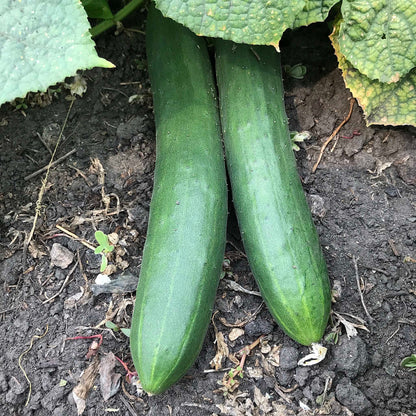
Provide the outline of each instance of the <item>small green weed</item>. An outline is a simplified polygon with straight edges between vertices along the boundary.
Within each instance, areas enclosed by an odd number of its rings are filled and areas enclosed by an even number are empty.
[[[130,337],[130,328],[121,328],[117,325],[111,321],[106,321],[105,326],[115,332],[121,331],[122,333],[128,337]]]
[[[306,67],[300,63],[292,66],[288,65],[284,65],[283,69],[291,78],[298,79],[303,79],[307,71]]]
[[[310,139],[311,135],[311,133],[307,131],[298,132],[296,131],[292,131],[290,132],[290,136],[292,143],[292,148],[295,152],[300,150],[300,148],[297,144],[305,141]]]
[[[106,268],[108,263],[107,260],[107,254],[112,252],[114,250],[114,246],[110,244],[109,240],[107,235],[101,231],[96,231],[95,234],[95,238],[99,244],[99,246],[94,250],[95,254],[101,254],[102,258],[102,260],[100,270],[102,273]]]
[[[410,356],[406,357],[402,360],[400,365],[410,371],[415,371],[416,369],[416,354],[411,354]]]

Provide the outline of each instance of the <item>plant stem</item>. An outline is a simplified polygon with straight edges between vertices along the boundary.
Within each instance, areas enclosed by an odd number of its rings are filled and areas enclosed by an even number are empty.
[[[97,25],[90,29],[91,36],[93,37],[97,36],[107,30],[116,25],[120,21],[126,17],[138,7],[144,0],[131,0],[129,3],[116,13],[112,19],[105,20]]]
[[[132,379],[132,378],[138,375],[136,371],[130,371],[126,363],[116,356],[114,354],[114,356],[124,368],[125,369],[127,373],[126,375],[126,379],[127,379],[130,384]]]

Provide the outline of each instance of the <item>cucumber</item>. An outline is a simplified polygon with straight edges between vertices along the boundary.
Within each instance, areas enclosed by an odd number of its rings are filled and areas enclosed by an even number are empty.
[[[230,177],[233,199],[242,238],[251,269],[270,312],[284,331],[297,342],[307,345],[320,340],[325,330],[330,310],[330,287],[326,266],[317,235],[296,168],[296,163],[292,148],[284,106],[283,89],[279,54],[271,47],[252,47],[219,40],[215,43],[216,51],[216,68],[222,126],[227,165]]]
[[[156,131],[156,161],[149,221],[131,327],[130,346],[133,361],[144,390],[156,394],[164,391],[181,378],[194,362],[201,348],[209,324],[222,266],[226,239],[227,193],[226,177],[215,85],[211,64],[204,39],[198,37],[181,25],[164,17],[152,6],[148,15],[146,38],[149,72],[153,94]]]

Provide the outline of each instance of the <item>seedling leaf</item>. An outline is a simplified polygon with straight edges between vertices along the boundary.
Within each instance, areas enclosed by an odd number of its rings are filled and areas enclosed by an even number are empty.
[[[416,371],[416,354],[411,354],[411,355],[403,359],[400,365],[405,368],[406,368],[410,371]]]
[[[101,245],[97,247],[94,251],[95,254],[99,254],[103,252],[104,248],[104,246],[101,246]]]
[[[97,66],[110,68],[115,66],[108,61],[98,56],[89,32],[90,27],[86,13],[80,2],[76,0],[60,0],[52,2],[47,0],[1,0],[0,5],[0,43],[2,47],[0,57],[0,104],[24,96],[30,91],[45,91],[51,85],[64,80],[65,77],[74,75],[78,69],[87,69]]]
[[[60,388],[61,387],[65,387],[67,384],[68,383],[67,380],[63,379],[61,379],[59,383]]]
[[[307,71],[306,67],[300,63],[299,63],[292,66],[288,65],[284,65],[284,70],[291,78],[298,79],[303,79]]]
[[[109,244],[108,241],[108,236],[104,233],[101,231],[99,230],[95,232],[95,238],[99,244],[101,246],[105,247]]]
[[[117,325],[110,321],[106,321],[105,324],[106,327],[116,332],[118,332],[120,329]]]
[[[131,329],[129,328],[121,328],[121,332],[128,337],[130,337],[130,335]]]
[[[103,253],[102,256],[102,260],[100,270],[100,272],[104,272],[107,266],[108,262],[106,257]]]

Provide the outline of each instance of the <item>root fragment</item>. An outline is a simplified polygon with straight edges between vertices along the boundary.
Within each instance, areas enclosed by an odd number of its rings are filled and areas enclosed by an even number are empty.
[[[339,132],[343,125],[347,123],[351,117],[355,99],[350,99],[350,106],[348,115],[344,118],[344,119],[332,133],[329,138],[325,141],[321,148],[319,153],[318,158],[314,166],[313,165],[312,173],[316,173],[315,172],[321,160],[326,148],[329,144]]]

